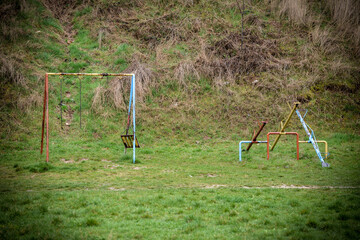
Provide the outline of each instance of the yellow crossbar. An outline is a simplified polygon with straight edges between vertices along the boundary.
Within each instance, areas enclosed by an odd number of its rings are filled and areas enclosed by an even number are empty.
[[[316,140],[316,143],[324,143],[325,149],[325,158],[327,158],[329,154],[328,149],[328,143],[326,141],[322,140]],[[299,141],[299,143],[311,143],[308,141]]]
[[[132,76],[135,74],[127,73],[47,73],[47,75],[67,76]]]

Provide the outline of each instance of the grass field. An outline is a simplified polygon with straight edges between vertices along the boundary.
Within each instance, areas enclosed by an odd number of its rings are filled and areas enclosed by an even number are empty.
[[[300,161],[296,160],[294,139],[283,137],[267,162],[265,145],[254,145],[250,152],[243,152],[243,162],[238,163],[238,141],[217,139],[196,141],[192,138],[183,141],[162,139],[155,140],[145,131],[140,129],[139,139],[142,146],[137,152],[137,164],[132,164],[131,150],[125,156],[119,136],[109,135],[97,140],[90,135],[76,131],[65,134],[52,133],[50,152],[50,163],[46,165],[44,157],[40,155],[38,134],[25,141],[1,142],[1,204],[0,231],[2,239],[119,239],[262,239],[266,238],[319,239],[357,239],[360,231],[360,182],[359,175],[360,165],[358,161],[360,138],[354,135],[337,133],[327,136],[331,154],[327,161],[331,164],[331,168],[322,168],[310,144],[300,146]]]
[[[192,1],[154,0],[132,1],[104,0],[80,1],[56,0],[4,0],[0,5],[0,239],[360,239],[360,157],[359,31],[358,4],[356,0],[317,1],[283,0],[269,1],[259,0],[245,1],[245,10],[238,4],[242,1]],[[323,168],[311,144],[300,144],[300,159],[296,160],[295,136],[283,136],[266,161],[266,144],[254,145],[250,152],[243,152],[243,162],[239,162],[239,141],[250,140],[255,120],[270,120],[258,140],[265,140],[265,133],[278,130],[280,121],[288,114],[287,103],[301,102],[300,108],[310,110],[305,120],[314,128],[318,140],[327,140],[329,147],[328,168]],[[44,76],[46,72],[97,73],[123,72],[136,74],[137,134],[141,147],[136,152],[136,164],[132,164],[132,149],[125,154],[120,135],[124,133],[130,87],[127,79],[83,77],[81,91],[82,129],[79,129],[80,91],[79,78],[75,77],[49,78],[50,146],[50,162],[45,164],[45,155],[40,155],[40,140]],[[302,140],[308,140],[295,114],[286,130],[299,132]],[[61,105],[64,129],[59,127]]]

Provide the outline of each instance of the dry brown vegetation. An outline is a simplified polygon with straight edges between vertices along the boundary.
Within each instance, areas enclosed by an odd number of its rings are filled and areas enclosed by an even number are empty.
[[[138,2],[128,5],[114,7],[115,11],[111,8],[105,7],[96,7],[92,15],[107,19],[110,35],[114,35],[117,30],[113,28],[111,22],[119,26],[122,33],[131,35],[146,57],[142,59],[150,68],[159,73],[159,77],[150,83],[141,80],[138,95],[142,97],[149,93],[149,88],[161,86],[165,78],[169,79],[193,94],[200,87],[195,84],[202,78],[209,79],[213,86],[224,91],[226,102],[237,102],[236,98],[243,99],[244,95],[237,96],[230,88],[236,85],[246,85],[255,89],[253,94],[264,101],[271,101],[274,108],[278,107],[279,112],[285,102],[297,100],[306,103],[312,102],[316,97],[313,90],[318,89],[341,90],[348,84],[335,84],[326,78],[333,73],[346,78],[356,75],[358,69],[344,62],[347,57],[342,45],[342,41],[331,26],[319,27],[324,19],[313,11],[311,0],[275,0],[267,2],[272,10],[281,18],[288,17],[292,25],[301,27],[294,28],[293,37],[281,32],[280,23],[262,20],[257,14],[245,14],[245,31],[243,37],[239,28],[235,29],[229,21],[216,14],[211,18],[202,17],[198,15],[184,15],[181,8],[164,4],[164,11],[160,11],[153,15],[148,13],[150,6],[143,2]],[[117,108],[126,108],[125,100],[129,89],[123,82],[114,79],[107,88],[98,88],[95,94],[93,104],[93,110],[99,107],[101,102],[110,104]],[[252,112],[266,116],[274,116],[274,112],[269,110],[258,110],[254,112],[257,104],[254,100],[253,104],[247,103],[247,107],[233,106],[229,107],[219,106],[222,116],[230,116],[238,111]],[[239,7],[236,2],[230,3],[213,3],[220,8],[226,9]],[[187,6],[187,12],[193,11],[195,6],[204,3],[190,1]],[[298,46],[296,38],[305,38],[305,44]],[[185,53],[175,48],[186,45]],[[246,1],[246,7],[252,9],[252,1]],[[151,61],[148,56],[155,53],[156,61]],[[266,30],[270,24],[276,30],[271,32]],[[126,69],[126,71],[142,69],[138,67]],[[134,8],[144,10],[140,13],[134,12]],[[329,57],[329,61],[324,61],[324,55]],[[277,93],[275,99],[270,93]],[[264,38],[264,32],[269,36]]]
[[[179,63],[175,69],[174,76],[182,85],[186,85],[186,77],[193,77],[199,80],[201,76],[211,79],[214,85],[218,87],[236,83],[237,80],[246,75],[283,68],[288,63],[279,59],[280,53],[276,40],[262,39],[256,33],[246,30],[243,36],[237,32],[230,32],[226,34],[218,40],[211,44],[208,44],[201,40],[200,49],[197,56],[191,60],[184,60]]]
[[[104,110],[104,106],[108,104],[118,109],[126,110],[126,104],[128,101],[130,89],[130,77],[117,77],[112,79],[109,83],[107,87],[100,86],[95,89],[92,104],[92,109],[96,112],[101,112]],[[152,70],[140,61],[138,56],[134,56],[132,64],[123,72],[130,72],[135,74],[136,78],[136,95],[137,101],[142,102],[145,96],[148,92],[154,78],[154,74]]]
[[[174,12],[170,12],[172,13],[167,13],[161,16],[142,20],[134,18],[125,19],[121,19],[122,24],[121,26],[127,31],[132,32],[136,38],[141,40],[146,43],[150,47],[154,47],[161,42],[173,39],[180,41],[188,39],[190,32],[185,31],[187,30],[183,28],[183,23],[179,22],[178,15]]]
[[[27,84],[26,80],[22,73],[21,74],[19,65],[14,61],[10,59],[5,56],[0,55],[0,78],[1,78],[3,82],[7,82],[11,83],[25,87]]]
[[[212,87],[211,91],[216,97],[216,116],[224,116],[231,122],[236,122],[237,112],[248,112],[246,119],[261,116],[279,118],[279,113],[287,110],[286,102],[297,100],[310,105],[316,102],[324,91],[355,93],[360,73],[359,67],[354,64],[356,57],[353,50],[358,49],[360,32],[359,27],[358,2],[354,0],[317,2],[309,0],[269,0],[262,2],[246,0],[246,10],[251,10],[245,14],[244,19],[245,30],[242,36],[240,14],[242,6],[236,1],[168,1],[164,0],[134,1],[94,1],[42,0],[44,4],[60,22],[70,43],[76,34],[73,26],[75,22],[90,32],[89,38],[96,39],[100,32],[107,33],[101,43],[104,47],[95,51],[78,48],[89,53],[89,57],[96,61],[101,57],[106,61],[99,63],[89,63],[92,69],[103,69],[118,70],[113,61],[119,57],[130,66],[124,72],[135,72],[137,79],[137,100],[143,101],[146,95],[150,96],[164,86],[180,86],[187,102],[182,104],[179,99],[163,96],[155,101],[181,107],[187,114],[205,112],[196,104],[196,98],[188,100],[188,95],[194,96],[202,92],[204,81]],[[128,79],[113,78],[106,86],[100,86],[95,90],[91,110],[104,116],[108,105],[118,109],[126,109],[130,84]],[[131,46],[126,57],[114,54],[120,43]],[[261,102],[268,102],[272,104],[270,108],[262,106]],[[11,71],[11,66],[7,65],[2,71]],[[10,79],[18,79],[14,74]],[[28,101],[35,105],[38,101]]]
[[[287,16],[291,22],[296,24],[303,25],[308,25],[312,20],[310,16],[309,15],[307,0],[275,0],[271,1],[271,8],[277,12],[279,16]]]
[[[19,26],[17,26],[16,21],[17,16],[20,14],[30,10],[26,1],[22,1],[18,0],[12,1],[8,0],[0,3],[0,40],[6,40],[12,42],[29,33],[29,31]]]
[[[360,56],[360,1],[356,0],[327,0],[326,3],[331,15],[332,19],[337,24],[337,28],[341,30],[345,37],[349,38],[353,44],[355,49],[358,56]]]
[[[328,47],[335,48],[338,46],[330,46],[334,39],[340,38],[350,43],[351,47],[355,50],[355,53],[359,58],[360,54],[360,1],[356,0],[328,0],[323,3],[320,3],[316,1],[302,0],[271,0],[267,2],[270,4],[272,11],[281,17],[285,16],[289,18],[290,22],[295,25],[309,27],[311,31],[312,40],[322,48],[326,49]],[[320,26],[327,22],[326,13],[330,16],[331,20],[336,26],[337,29],[332,30],[328,27],[324,29]],[[322,11],[322,15],[310,9],[315,6]]]
[[[219,40],[215,42],[211,46],[207,46],[205,50],[205,55],[202,55],[196,60],[195,65],[198,71],[208,78],[215,79],[216,82],[221,85],[223,81],[227,81],[230,83],[235,83],[235,80],[243,76],[256,72],[264,72],[273,69],[278,69],[282,67],[284,63],[278,58],[280,52],[275,40],[263,39],[249,31],[245,31],[243,39],[243,46],[241,42],[242,37],[240,33],[229,33]]]

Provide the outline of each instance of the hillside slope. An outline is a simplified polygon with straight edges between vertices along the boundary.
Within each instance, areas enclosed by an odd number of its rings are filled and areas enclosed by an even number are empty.
[[[75,1],[32,0],[28,1],[6,1],[1,4],[1,87],[1,137],[8,138],[18,131],[38,131],[40,122],[44,72],[136,72],[137,84],[139,123],[141,129],[155,129],[163,136],[170,134],[185,136],[192,133],[222,137],[226,137],[230,131],[247,135],[255,119],[268,119],[272,128],[277,128],[278,121],[287,115],[289,102],[299,101],[311,111],[308,117],[313,124],[326,129],[335,124],[339,129],[359,133],[360,126],[359,61],[359,21],[357,13],[359,7],[356,1],[347,1],[353,11],[345,16],[336,11],[337,1],[322,2],[316,1],[246,1],[242,28],[242,5],[240,1],[160,1],[156,0],[138,1]],[[124,118],[129,88],[128,82],[117,79],[89,79],[84,85],[83,110],[91,133],[113,131],[102,128]],[[64,110],[75,126],[78,122],[78,79],[65,79],[64,92],[69,92],[68,105]],[[60,93],[60,80],[54,77],[50,91],[53,97],[50,103],[53,124],[58,128]],[[104,116],[110,123],[103,123]]]

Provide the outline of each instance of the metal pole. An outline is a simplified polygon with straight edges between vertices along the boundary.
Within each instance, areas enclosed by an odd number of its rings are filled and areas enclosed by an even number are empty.
[[[48,81],[48,77],[47,73],[45,78],[46,92],[46,162],[49,162],[49,92]]]
[[[81,101],[81,88],[82,86],[81,81],[81,77],[79,78],[80,86],[80,130],[81,128],[81,109],[82,111],[81,106],[82,108]]]
[[[40,152],[42,155],[43,151],[43,147],[44,133],[45,123],[46,107],[46,82],[47,74],[45,75],[44,84],[44,94],[43,109],[43,113],[42,126],[41,143],[41,148]]]
[[[257,141],[256,140],[259,135],[263,129],[264,127],[267,123],[266,121],[262,121],[262,125],[260,127],[258,131],[254,136],[251,143],[249,144],[246,150],[247,151],[249,151],[253,143]]]
[[[299,135],[300,134],[296,133],[297,141],[297,160],[299,160]]]
[[[315,151],[319,158],[322,164],[322,167],[330,167],[330,165],[324,161],[323,157],[322,156],[318,146],[317,145],[315,140],[312,136],[303,118],[298,110],[296,110],[296,112],[303,126],[305,131],[309,138],[309,142],[311,142],[315,150]]]
[[[60,89],[61,93],[60,96],[61,94],[60,109],[61,116],[60,120],[61,124],[61,129],[63,129],[62,124],[62,112],[63,98],[63,94],[62,96],[63,90],[62,91],[63,83],[63,78],[64,77],[60,76],[61,83],[61,87]]]
[[[127,123],[126,134],[127,136],[129,128],[130,124],[130,123],[131,107],[133,95],[134,87],[133,83],[133,79],[131,79],[130,94],[129,102],[128,117]]]
[[[135,115],[135,99],[136,91],[135,80],[135,76],[133,73],[132,77],[133,91],[133,133],[134,137],[133,142],[133,162],[135,165],[135,152],[136,146],[135,144],[136,140],[136,136],[135,131],[136,133]]]
[[[128,133],[130,125],[130,120],[131,110],[131,106],[133,95],[133,82],[131,78],[130,94],[129,101],[128,115],[127,124],[126,131],[126,135],[128,135]],[[127,151],[127,149],[125,146],[124,153],[125,155]]]
[[[293,114],[300,103],[299,102],[295,102],[294,105],[294,106],[289,115],[285,123],[282,127],[280,131],[280,132],[284,132],[284,131],[290,120]],[[275,146],[277,143],[281,135],[278,135],[275,140],[271,148],[271,152],[275,147]]]

